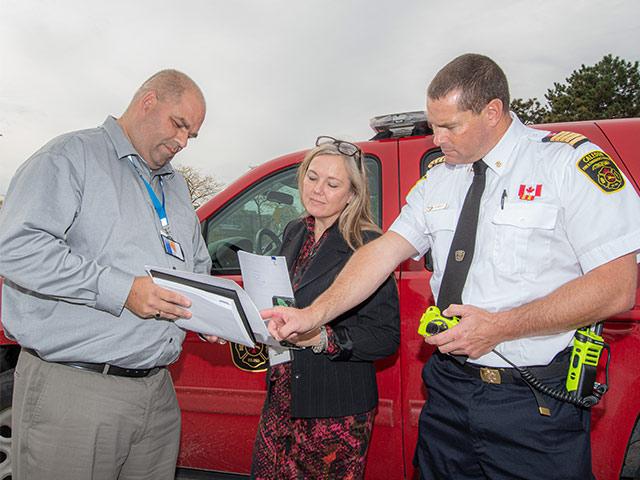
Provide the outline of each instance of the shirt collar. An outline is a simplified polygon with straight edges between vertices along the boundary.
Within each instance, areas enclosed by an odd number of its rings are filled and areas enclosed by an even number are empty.
[[[149,174],[153,176],[169,174],[174,172],[173,168],[169,162],[161,168],[155,171],[151,171],[147,164],[133,146],[121,127],[113,116],[108,116],[102,126],[113,143],[118,159],[128,161],[128,156],[132,156],[137,159],[137,164],[145,169]]]
[[[314,232],[315,223],[315,219],[316,218],[311,215],[306,215],[308,216],[304,217],[304,222],[306,229],[307,234],[313,234]]]
[[[511,154],[517,143],[527,128],[518,118],[513,112],[509,112],[512,120],[511,124],[503,136],[490,152],[484,156],[483,160],[488,166],[488,167],[499,175],[506,171],[506,167],[511,159]]]

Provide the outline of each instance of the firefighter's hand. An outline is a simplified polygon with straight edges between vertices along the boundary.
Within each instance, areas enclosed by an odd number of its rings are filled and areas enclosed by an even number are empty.
[[[170,320],[175,320],[181,318],[191,318],[191,313],[187,308],[191,307],[191,302],[188,298],[173,291],[156,285],[150,277],[145,276],[135,278],[125,304],[126,308],[141,318],[152,318]]]
[[[319,325],[314,324],[314,320],[310,314],[309,308],[301,309],[280,306],[262,310],[260,313],[263,319],[269,320],[268,327],[269,332],[277,341],[286,340],[296,344],[299,335],[305,334],[317,328]]]
[[[297,335],[295,340],[297,341],[293,342],[296,346],[303,347],[312,347],[318,345],[320,342],[320,329],[318,328],[312,331],[305,334]]]
[[[448,317],[456,316],[460,318],[459,324],[437,335],[425,337],[425,343],[438,347],[441,352],[467,356],[472,359],[476,359],[490,352],[501,341],[500,330],[493,314],[472,305],[452,305],[441,313]]]

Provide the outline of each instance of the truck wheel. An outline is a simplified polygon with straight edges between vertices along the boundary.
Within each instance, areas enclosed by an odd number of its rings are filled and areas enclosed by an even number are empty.
[[[640,415],[636,420],[636,422],[630,440],[627,446],[627,450],[625,455],[622,472],[620,478],[622,480],[635,480],[640,479]]]
[[[11,428],[12,408],[13,376],[14,368],[0,373],[0,480],[9,480],[12,478],[11,465],[11,450],[12,432]]]

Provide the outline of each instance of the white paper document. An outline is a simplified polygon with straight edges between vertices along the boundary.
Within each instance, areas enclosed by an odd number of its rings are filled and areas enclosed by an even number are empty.
[[[293,292],[290,280],[285,257],[281,256],[266,256],[258,255],[243,251],[239,251],[238,255],[243,281],[243,285],[245,290],[257,307],[261,310],[273,307],[273,296],[281,297],[293,298]]]
[[[190,299],[192,303],[190,310],[193,316],[189,319],[179,319],[174,322],[182,328],[209,335],[214,335],[224,339],[250,347],[254,347],[256,342],[279,347],[279,343],[268,333],[265,321],[261,318],[258,309],[247,293],[235,282],[231,280],[207,275],[192,273],[165,268],[148,266],[146,268],[156,284],[182,294]]]
[[[285,256],[262,256],[239,250],[238,257],[242,274],[244,288],[255,304],[261,310],[274,306],[274,297],[288,298],[293,299],[294,295],[290,280]],[[275,365],[292,360],[291,353],[289,349],[278,344],[270,344],[269,352],[270,364]]]

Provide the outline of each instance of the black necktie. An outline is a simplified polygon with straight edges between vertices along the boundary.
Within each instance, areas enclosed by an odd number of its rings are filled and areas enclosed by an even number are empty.
[[[473,163],[474,178],[466,195],[458,221],[444,271],[437,301],[438,308],[443,312],[450,304],[462,304],[461,296],[473,257],[474,253],[480,202],[485,186],[487,165],[481,159]]]

